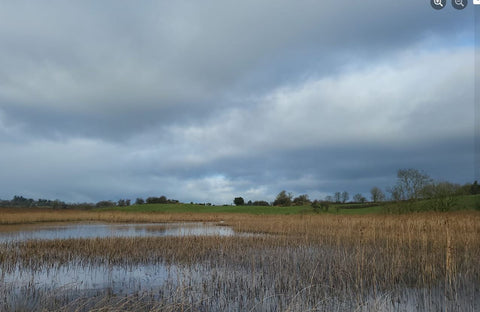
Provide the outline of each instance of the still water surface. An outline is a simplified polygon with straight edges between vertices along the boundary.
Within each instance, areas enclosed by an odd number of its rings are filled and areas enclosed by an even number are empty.
[[[92,292],[108,292],[115,295],[142,293],[147,292],[151,293],[155,290],[164,292],[167,281],[174,289],[177,284],[186,279],[192,280],[200,266],[180,266],[154,261],[150,264],[130,265],[116,265],[102,264],[90,265],[74,260],[66,264],[46,266],[35,268],[24,267],[20,265],[13,268],[3,270],[0,265],[0,293],[4,294],[3,302],[0,303],[0,309],[27,310],[40,310],[36,299],[28,301],[28,306],[22,306],[25,297],[30,297],[34,294],[45,293],[47,297],[68,296],[61,300],[71,297],[84,296]],[[198,236],[210,236],[215,235],[222,236],[245,235],[240,233],[235,233],[231,227],[225,226],[218,226],[213,223],[153,223],[135,224],[129,223],[115,224],[93,223],[48,224],[17,226],[0,226],[0,242],[12,246],[20,242],[35,239],[41,240],[87,238],[127,237]]]
[[[93,223],[64,224],[48,225],[44,224],[40,225],[12,226],[4,226],[0,227],[0,243],[5,242],[13,242],[24,241],[32,239],[59,239],[82,238],[128,237],[145,237],[168,236],[206,235],[233,236],[235,233],[231,227],[223,226],[217,226],[212,223],[200,223],[163,223],[133,224],[129,223],[115,224]]]
[[[467,295],[478,291],[465,292],[451,303],[447,302],[442,283],[430,289],[416,289],[406,288],[372,294],[372,297],[363,298],[360,305],[347,292],[344,298],[326,297],[318,301],[311,302],[310,286],[290,293],[279,293],[275,287],[276,276],[264,272],[265,266],[253,274],[252,266],[235,265],[220,259],[216,262],[187,265],[178,263],[169,264],[156,259],[144,264],[130,265],[112,265],[107,262],[92,263],[84,262],[80,259],[74,259],[66,264],[46,264],[40,267],[30,267],[28,263],[18,264],[14,267],[2,267],[0,261],[0,311],[47,311],[51,310],[70,311],[89,311],[108,298],[117,298],[122,305],[129,300],[141,302],[141,300],[164,302],[169,309],[188,300],[198,305],[198,311],[263,311],[286,310],[291,307],[295,310],[346,311],[441,311],[446,310],[457,311],[479,311],[476,307],[480,306],[478,297]],[[73,224],[6,226],[0,226],[0,244],[13,249],[19,243],[32,239],[59,239],[82,238],[212,235],[228,236],[245,234],[234,232],[232,228],[208,223],[128,224],[79,223]],[[320,249],[311,252],[322,252]],[[470,291],[473,287],[466,286]]]

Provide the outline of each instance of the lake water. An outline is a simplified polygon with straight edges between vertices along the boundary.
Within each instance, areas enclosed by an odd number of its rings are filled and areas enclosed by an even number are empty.
[[[65,265],[52,265],[34,269],[18,266],[11,270],[0,270],[0,291],[3,295],[0,305],[0,310],[27,310],[32,311],[44,309],[43,305],[48,298],[56,298],[63,302],[73,301],[80,297],[94,297],[99,294],[103,296],[106,292],[116,296],[146,293],[153,294],[170,290],[174,294],[180,281],[192,278],[197,270],[195,266],[181,267],[171,264],[157,263],[127,266],[102,264],[96,265],[86,265],[75,260]],[[89,238],[124,237],[205,236],[228,236],[245,234],[235,233],[231,227],[225,226],[218,226],[213,223],[197,223],[149,223],[137,224],[125,223],[119,224],[89,223],[14,225],[0,226],[0,243],[12,244],[33,239],[38,240]]]
[[[0,226],[0,243],[5,242],[15,242],[33,239],[59,239],[82,238],[128,237],[182,236],[193,235],[208,235],[231,236],[236,234],[231,227],[223,226],[217,226],[212,223],[200,223],[174,223],[120,224],[87,223],[47,225],[49,224],[17,226]]]
[[[271,251],[260,249],[249,252],[243,261],[233,263],[221,258],[213,262],[205,261],[188,265],[179,263],[171,264],[152,259],[152,263],[133,265],[112,265],[102,262],[95,264],[83,263],[81,259],[75,259],[65,264],[51,264],[33,268],[22,264],[3,269],[0,265],[0,311],[89,311],[110,305],[121,310],[129,304],[135,304],[130,310],[160,310],[179,311],[190,306],[192,311],[277,311],[289,310],[350,311],[480,311],[480,296],[474,296],[479,292],[469,283],[459,290],[458,298],[446,296],[443,283],[424,289],[404,288],[382,293],[375,293],[358,303],[355,294],[345,293],[345,297],[321,297],[321,291],[309,293],[317,287],[321,288],[321,284],[310,285],[290,291],[285,287],[285,293],[279,293],[275,287],[280,270],[273,273],[266,267],[256,267],[249,264],[253,257],[261,258]],[[114,224],[95,223],[79,223],[75,224],[61,224],[17,226],[0,226],[0,243],[15,249],[16,243],[32,239],[50,240],[54,239],[120,237],[135,237],[205,235],[231,236],[248,234],[237,233],[227,226],[218,226],[212,223]],[[287,255],[286,261],[304,263],[303,257],[309,258],[326,250],[317,246],[302,252],[286,248],[283,252]],[[322,299],[314,302],[309,301],[315,294]]]
[[[160,294],[168,292],[168,296],[174,295],[180,281],[193,276],[192,269],[173,265],[157,264],[129,266],[107,265],[84,265],[75,261],[66,265],[45,267],[35,270],[18,267],[13,272],[0,272],[0,293],[2,293],[2,300],[0,300],[0,311],[36,311],[53,310],[65,305],[74,303],[72,308],[64,311],[90,311],[93,307],[82,309],[77,307],[83,304],[77,303],[78,299],[87,298],[87,304],[94,304],[98,300],[102,301],[110,296],[116,297],[129,296],[140,296],[147,294],[156,300],[160,298]]]

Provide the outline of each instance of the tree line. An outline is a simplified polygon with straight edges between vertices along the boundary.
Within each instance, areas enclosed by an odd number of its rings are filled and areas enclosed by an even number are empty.
[[[235,197],[233,203],[238,206],[246,205],[251,206],[304,206],[311,205],[314,210],[321,210],[328,211],[331,204],[355,203],[357,208],[371,206],[386,201],[401,203],[398,209],[404,211],[414,211],[419,209],[415,203],[420,200],[426,200],[427,205],[421,209],[444,211],[448,211],[455,205],[457,197],[461,195],[475,195],[480,194],[480,186],[477,181],[462,185],[444,181],[436,181],[424,172],[419,170],[410,168],[398,170],[396,183],[384,191],[375,185],[370,190],[369,199],[360,193],[353,194],[351,202],[349,191],[338,191],[321,199],[311,200],[307,194],[302,194],[295,197],[292,193],[282,190],[272,203],[264,200],[245,201],[243,197]],[[50,207],[56,209],[91,209],[97,207],[122,207],[132,205],[132,199],[120,199],[116,201],[104,200],[94,203],[68,203],[58,200],[34,199],[16,195],[10,200],[0,200],[0,207]],[[153,204],[176,204],[180,201],[162,196],[156,197],[136,198],[134,205]],[[340,205],[335,205],[337,210]],[[209,203],[201,205],[213,205]]]
[[[320,199],[310,200],[308,194],[303,194],[295,197],[292,193],[283,190],[278,194],[273,202],[260,201],[265,205],[280,206],[286,207],[291,206],[303,206],[310,205],[316,210],[321,210],[328,211],[330,204],[343,204],[347,203],[358,204],[364,204],[364,207],[372,206],[385,201],[403,203],[400,209],[407,211],[414,211],[420,209],[413,204],[420,200],[426,200],[427,206],[423,206],[422,210],[448,211],[455,205],[457,197],[463,195],[475,195],[480,194],[480,186],[477,181],[462,185],[445,181],[435,181],[429,175],[422,171],[411,168],[398,170],[396,184],[386,189],[386,192],[376,186],[370,188],[370,201],[360,193],[353,194],[353,201],[350,201],[350,194],[346,191],[339,191]],[[234,198],[234,204],[238,206],[246,204],[242,196]],[[258,203],[249,201],[246,205]],[[355,205],[356,209],[362,207],[361,205]]]
[[[130,206],[132,201],[129,199],[119,199],[118,201],[102,200],[95,203],[67,203],[63,201],[57,200],[38,199],[26,198],[22,196],[16,195],[10,200],[0,200],[0,207],[47,207],[55,209],[90,209],[94,208],[117,207],[123,207]],[[138,205],[147,204],[176,204],[180,201],[173,199],[169,199],[165,196],[160,196],[160,197],[136,198],[134,204]]]

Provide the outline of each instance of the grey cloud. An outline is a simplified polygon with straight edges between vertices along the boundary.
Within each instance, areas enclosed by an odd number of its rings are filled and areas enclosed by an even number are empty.
[[[466,163],[471,155],[467,141],[473,126],[471,116],[473,55],[471,51],[473,12],[469,6],[461,18],[453,10],[433,11],[427,2],[401,1],[322,2],[318,1],[141,1],[90,1],[35,3],[28,1],[0,2],[0,149],[9,152],[0,154],[0,198],[18,193],[77,201],[164,194],[181,200],[229,202],[231,196],[242,193],[255,199],[271,199],[281,189],[320,195],[339,189],[365,191],[371,184],[386,185],[399,167],[417,167],[439,175],[441,167],[446,178],[459,181],[470,178]],[[461,143],[453,153],[447,150],[457,141]]]
[[[307,193],[314,197],[321,197],[339,190],[367,193],[374,184],[383,188],[394,183],[396,169],[413,167],[422,169],[437,179],[464,183],[473,178],[473,154],[471,138],[452,138],[424,144],[399,145],[395,146],[372,144],[327,146],[278,151],[225,158],[198,166],[186,166],[184,171],[168,167],[162,168],[162,163],[169,154],[158,154],[158,159],[144,158],[126,147],[87,140],[77,140],[64,143],[36,142],[29,146],[9,145],[4,147],[10,152],[0,155],[0,168],[3,180],[9,183],[2,185],[2,194],[23,194],[28,196],[58,198],[74,201],[90,201],[94,200],[143,197],[162,194],[185,201],[202,201],[220,204],[229,203],[234,196],[243,196],[253,200],[264,199],[271,200],[282,188],[297,194]]]
[[[236,181],[248,181],[243,188],[236,189],[238,195],[242,195],[247,193],[248,186],[254,185],[265,189],[265,197],[270,198],[284,188],[296,194],[306,193],[319,196],[331,195],[335,192],[346,190],[352,193],[362,192],[367,195],[371,187],[378,186],[384,189],[394,184],[397,170],[403,168],[418,168],[425,171],[434,178],[438,180],[447,180],[462,184],[473,179],[473,154],[471,138],[458,139],[442,140],[426,144],[406,146],[393,146],[375,145],[331,146],[320,148],[306,148],[288,152],[270,153],[255,157],[247,157],[227,159],[203,168],[196,175],[201,176],[213,170],[218,170],[224,173],[227,178]],[[463,155],[455,158],[454,154]],[[195,169],[190,173],[195,174]]]
[[[468,136],[473,128],[473,121],[470,117],[473,112],[473,99],[471,75],[472,71],[469,60],[470,53],[463,49],[439,52],[434,58],[419,51],[392,59],[389,63],[379,64],[367,70],[347,72],[337,76],[308,81],[299,85],[280,88],[258,100],[256,107],[239,108],[235,107],[204,122],[170,129],[171,137],[185,144],[182,153],[194,153],[206,161],[233,155],[263,151],[271,151],[336,144],[355,144],[361,142],[375,142],[390,145],[428,142],[439,138],[451,136],[457,137]],[[457,59],[454,63],[449,59]]]
[[[0,48],[0,82],[0,102],[11,118],[32,126],[30,132],[49,135],[52,131],[42,115],[58,112],[61,117],[86,127],[90,126],[88,118],[81,117],[86,114],[95,115],[112,130],[93,131],[101,138],[124,139],[129,135],[114,135],[124,132],[143,131],[137,126],[154,114],[161,124],[206,117],[217,113],[217,109],[229,107],[246,95],[258,96],[281,84],[295,82],[309,74],[325,75],[347,61],[358,60],[367,64],[376,58],[384,58],[397,47],[414,44],[432,32],[450,39],[467,22],[449,14],[439,17],[414,1],[400,6],[394,2],[331,3],[327,6],[319,2],[259,1],[238,2],[210,1],[205,3],[185,2],[176,5],[166,2],[148,2],[134,6],[126,0],[100,4],[93,1],[85,1],[68,4],[57,2],[48,7],[38,3],[19,2],[4,4],[0,34],[2,41],[7,43]],[[31,114],[23,114],[17,111],[18,107],[25,107]],[[73,129],[66,124],[63,131],[69,135]],[[81,133],[94,138],[95,133]],[[130,123],[120,122],[128,118],[132,119]]]

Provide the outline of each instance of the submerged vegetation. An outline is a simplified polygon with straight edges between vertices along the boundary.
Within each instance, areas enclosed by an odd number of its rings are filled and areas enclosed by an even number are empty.
[[[34,281],[22,287],[20,292],[32,299],[27,310],[87,311],[91,310],[114,311],[154,310],[161,311],[299,311],[312,310],[327,311],[424,310],[428,311],[447,310],[477,311],[480,305],[480,213],[472,212],[350,216],[327,214],[317,214],[289,216],[275,215],[255,216],[244,214],[176,214],[104,212],[78,212],[60,211],[49,218],[40,213],[36,217],[51,220],[65,214],[65,220],[96,220],[112,222],[126,221],[137,222],[194,221],[200,219],[217,222],[222,226],[231,226],[235,231],[256,234],[252,236],[220,237],[216,236],[155,237],[37,240],[0,244],[0,269],[3,276],[12,272],[25,272],[32,275],[64,268],[69,269],[104,267],[130,271],[140,266],[164,267],[167,273],[160,282],[142,286],[142,281],[123,281],[124,292],[115,288],[97,289],[92,295],[91,290],[39,287]],[[19,290],[4,283],[0,290],[4,298],[10,298],[1,303],[0,310],[14,310],[19,307]],[[1,223],[7,223],[3,213]]]

